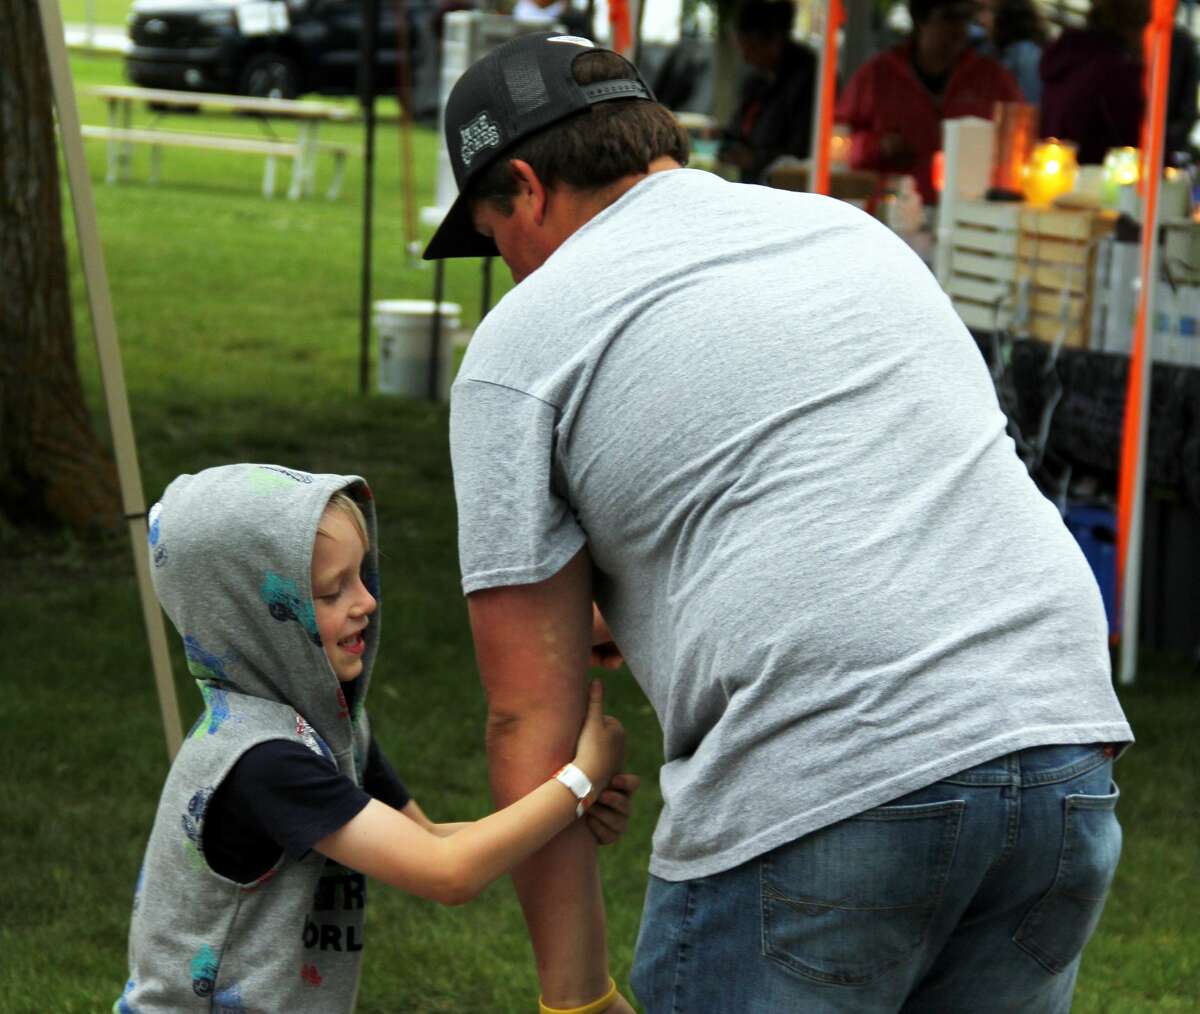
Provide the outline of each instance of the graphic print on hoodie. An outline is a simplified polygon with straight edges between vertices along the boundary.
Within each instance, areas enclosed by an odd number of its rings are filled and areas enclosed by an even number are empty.
[[[364,878],[312,851],[298,861],[285,855],[254,883],[238,884],[212,871],[203,854],[204,821],[211,796],[247,749],[271,740],[294,741],[328,760],[359,785],[371,735],[364,705],[378,642],[380,614],[377,609],[366,628],[362,670],[350,707],[320,643],[311,591],[311,557],[320,519],[332,494],[344,490],[363,508],[371,548],[364,559],[363,583],[379,599],[374,510],[368,485],[357,476],[311,474],[274,465],[228,465],[177,478],[150,512],[150,538],[156,594],[183,639],[184,657],[202,695],[205,709],[188,734],[166,780],[136,888],[130,937],[128,983],[113,1009],[121,1014],[198,1011],[238,1014],[285,1010],[292,1014],[332,1014],[353,1009],[360,967],[365,899]]]

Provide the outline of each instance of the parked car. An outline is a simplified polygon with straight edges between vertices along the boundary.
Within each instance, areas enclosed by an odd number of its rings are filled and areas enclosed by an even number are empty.
[[[131,82],[146,87],[289,98],[312,92],[330,95],[356,94],[363,10],[360,0],[155,0],[136,0],[127,19],[131,47],[126,56],[126,75]],[[398,19],[393,1],[380,0],[379,42],[374,86],[378,94],[395,94],[398,66]],[[407,2],[407,58],[414,72],[424,49],[430,4]]]

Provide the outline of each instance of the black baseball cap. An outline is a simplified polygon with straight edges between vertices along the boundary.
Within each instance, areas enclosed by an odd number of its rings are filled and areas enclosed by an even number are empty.
[[[655,101],[654,94],[633,65],[629,65],[633,78],[607,80],[580,86],[575,80],[571,69],[578,56],[598,49],[593,42],[582,37],[546,32],[518,36],[496,48],[471,65],[453,86],[445,110],[445,141],[460,193],[423,253],[424,260],[498,255],[493,241],[474,230],[469,200],[464,197],[473,181],[519,141],[599,102],[635,98]]]

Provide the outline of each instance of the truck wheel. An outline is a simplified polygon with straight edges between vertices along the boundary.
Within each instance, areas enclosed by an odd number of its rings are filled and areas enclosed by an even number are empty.
[[[299,93],[299,74],[295,63],[289,58],[281,54],[269,52],[257,55],[247,62],[240,79],[242,93],[251,97],[294,99]]]

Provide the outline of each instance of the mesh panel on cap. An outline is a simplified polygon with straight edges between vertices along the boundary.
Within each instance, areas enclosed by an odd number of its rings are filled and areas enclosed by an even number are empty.
[[[518,117],[523,117],[549,102],[549,95],[539,68],[536,55],[531,52],[525,51],[516,53],[502,62],[502,74]]]

